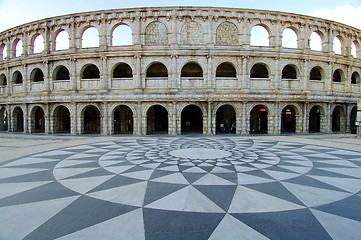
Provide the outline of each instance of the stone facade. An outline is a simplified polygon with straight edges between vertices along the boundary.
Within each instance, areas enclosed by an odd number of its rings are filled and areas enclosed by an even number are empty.
[[[361,71],[361,31],[336,22],[295,14],[258,10],[197,7],[164,8],[143,8],[80,13],[45,19],[25,24],[0,33],[0,119],[0,129],[10,131],[57,133],[68,132],[72,134],[93,133],[109,134],[124,133],[143,135],[150,133],[167,133],[171,135],[196,132],[206,134],[229,133],[242,134],[265,133],[352,132],[356,129],[354,125],[357,102],[361,95],[360,75]],[[132,45],[113,45],[113,34],[119,26],[127,26],[131,31]],[[268,33],[269,46],[251,46],[252,28],[262,26]],[[83,35],[91,27],[99,32],[99,47],[82,48]],[[297,48],[287,48],[282,45],[284,29],[291,29],[297,37]],[[57,36],[62,32],[66,32],[69,40],[68,49],[57,50]],[[315,51],[310,48],[310,35],[315,32],[320,36],[322,51]],[[43,38],[44,50],[39,53],[35,52],[35,40],[38,36]],[[341,55],[333,51],[334,38],[341,40]],[[19,42],[22,42],[22,54],[19,56]]]

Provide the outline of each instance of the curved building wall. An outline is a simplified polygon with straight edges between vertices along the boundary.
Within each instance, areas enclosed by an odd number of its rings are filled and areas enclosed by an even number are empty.
[[[179,134],[193,132],[206,134],[229,133],[244,134],[263,133],[354,132],[354,118],[357,109],[356,104],[361,95],[360,75],[361,71],[361,31],[343,24],[306,16],[287,13],[258,10],[198,7],[165,7],[110,10],[80,13],[50,18],[25,24],[0,33],[0,130],[54,133],[68,132],[73,134],[92,133],[110,134],[119,133],[132,133],[138,135],[157,133]],[[285,29],[296,37],[292,46],[286,42]],[[313,48],[311,34],[317,34],[320,40],[318,50]],[[264,29],[267,35],[257,36],[253,31],[257,27]],[[253,43],[263,37],[266,44]],[[95,32],[95,38],[89,39],[91,31]],[[340,43],[339,49],[335,49],[334,41]],[[64,40],[60,45],[60,35]]]

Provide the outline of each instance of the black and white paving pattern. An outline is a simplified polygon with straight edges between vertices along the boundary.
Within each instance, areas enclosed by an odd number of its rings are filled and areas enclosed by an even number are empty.
[[[305,144],[236,137],[143,137],[80,145],[27,156],[0,165],[0,239],[189,239],[336,239],[361,239],[361,152]]]

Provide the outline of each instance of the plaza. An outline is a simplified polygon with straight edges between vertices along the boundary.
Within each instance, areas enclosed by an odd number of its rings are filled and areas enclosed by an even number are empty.
[[[7,239],[300,239],[358,239],[360,235],[361,215],[361,138],[348,134],[292,135],[234,136],[230,135],[208,136],[172,136],[162,135],[139,137],[129,135],[119,136],[85,136],[0,133],[1,162],[0,167],[0,239]]]

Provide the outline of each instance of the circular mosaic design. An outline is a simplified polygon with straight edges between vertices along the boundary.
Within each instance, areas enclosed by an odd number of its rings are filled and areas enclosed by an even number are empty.
[[[349,206],[359,206],[361,192],[361,153],[304,144],[244,138],[166,138],[138,138],[75,146],[34,155],[3,164],[0,169],[0,215],[11,217],[12,212],[5,210],[16,205],[18,210],[35,205],[47,210],[46,203],[51,203],[53,214],[38,212],[44,219],[38,221],[35,228],[20,237],[38,238],[43,230],[50,231],[53,238],[62,237],[77,238],[100,230],[106,222],[114,225],[114,231],[119,222],[133,228],[139,225],[141,229],[133,229],[140,233],[140,239],[165,238],[179,239],[185,234],[190,234],[190,239],[220,238],[231,229],[237,234],[245,234],[249,237],[262,238],[279,238],[278,233],[264,225],[267,221],[283,225],[288,237],[296,239],[302,228],[290,225],[294,221],[311,228],[307,234],[313,238],[336,237],[331,222],[336,221],[355,232],[355,223],[360,224],[361,210]],[[56,224],[73,214],[83,214],[87,217],[84,223],[77,223],[75,228],[54,231]],[[180,227],[164,232],[170,223]],[[333,209],[340,209],[340,205],[350,207],[341,213]],[[5,228],[4,223],[0,223],[0,233]]]

